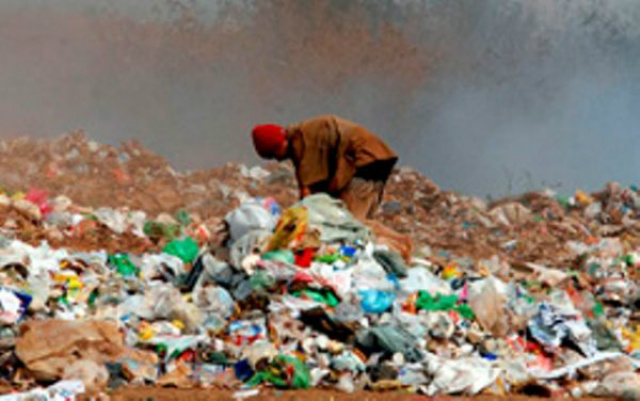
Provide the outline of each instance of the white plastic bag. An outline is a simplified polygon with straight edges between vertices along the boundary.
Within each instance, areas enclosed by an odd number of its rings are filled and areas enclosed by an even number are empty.
[[[225,220],[229,227],[230,235],[232,241],[236,241],[249,232],[255,230],[261,230],[272,231],[277,223],[276,217],[255,200],[249,200],[241,205],[237,208],[226,215]]]
[[[488,361],[475,357],[462,358],[454,360],[450,359],[444,359],[434,355],[428,355],[427,372],[434,377],[427,389],[427,395],[432,396],[439,393],[449,394],[456,393],[462,393],[470,395],[475,395],[485,388],[493,384],[500,373],[500,369],[495,367]]]

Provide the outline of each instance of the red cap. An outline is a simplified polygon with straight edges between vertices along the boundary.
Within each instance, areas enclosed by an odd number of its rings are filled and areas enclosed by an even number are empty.
[[[268,158],[273,157],[275,152],[279,149],[286,140],[286,136],[284,128],[282,126],[270,124],[256,125],[252,131],[253,142],[256,150],[259,155],[264,158]]]

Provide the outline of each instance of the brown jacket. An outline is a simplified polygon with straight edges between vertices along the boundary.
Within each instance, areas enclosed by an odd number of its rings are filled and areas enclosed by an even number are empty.
[[[338,192],[345,188],[354,176],[357,169],[376,161],[389,160],[397,160],[397,156],[384,142],[369,131],[353,122],[331,115],[326,115],[312,118],[290,126],[286,128],[290,144],[290,156],[296,169],[297,180],[300,186],[321,188],[325,191],[331,193]]]

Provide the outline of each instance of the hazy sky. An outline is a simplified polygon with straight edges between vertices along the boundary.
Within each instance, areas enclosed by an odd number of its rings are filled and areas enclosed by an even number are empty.
[[[81,127],[97,140],[112,143],[135,137],[182,168],[208,168],[230,161],[257,162],[248,135],[251,125],[263,122],[293,122],[317,114],[334,113],[359,122],[386,139],[400,153],[403,163],[419,169],[443,187],[480,195],[497,195],[553,185],[568,193],[579,187],[593,191],[612,179],[627,185],[640,183],[640,3],[636,0],[380,0],[3,0],[0,4],[0,136],[25,135],[48,137]]]

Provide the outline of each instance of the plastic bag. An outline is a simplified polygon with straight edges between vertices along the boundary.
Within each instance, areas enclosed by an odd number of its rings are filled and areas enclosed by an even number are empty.
[[[408,273],[408,268],[404,262],[401,255],[397,253],[392,251],[380,250],[376,250],[373,254],[373,256],[378,263],[389,273],[394,274],[399,278],[403,278],[407,277]]]
[[[38,207],[42,216],[45,216],[52,211],[52,208],[48,198],[49,198],[47,191],[35,188],[31,188],[26,195],[24,199],[30,202]]]
[[[26,312],[32,299],[30,295],[20,293],[4,288],[0,287],[0,323],[9,325],[14,324],[20,321]]]
[[[427,389],[427,395],[432,396],[438,393],[452,394],[455,393],[462,393],[474,395],[495,382],[501,370],[494,367],[487,361],[476,357],[472,357],[459,359],[444,359],[430,354],[427,359],[427,372],[434,377]]]
[[[619,358],[625,358],[626,356],[619,352],[602,352],[604,353],[599,353],[593,356],[565,366],[548,371],[535,368],[530,370],[531,374],[536,378],[542,380],[557,379],[567,375],[575,374],[576,371],[591,365],[597,364],[607,360],[613,360]]]
[[[259,340],[263,340],[267,338],[267,333],[266,322],[264,318],[259,318],[252,321],[248,320],[238,320],[230,323],[228,329],[231,342],[236,345],[249,345]]]
[[[183,261],[178,257],[167,254],[146,254],[142,257],[141,268],[142,277],[149,279],[156,277],[161,277],[171,281],[173,281],[185,273],[185,267]]]
[[[196,288],[193,293],[193,299],[195,304],[203,311],[214,311],[220,314],[224,318],[229,318],[235,311],[234,301],[228,291],[221,287],[215,286],[201,286]]]
[[[279,221],[275,229],[275,231],[267,248],[270,251],[287,248],[289,244],[300,237],[306,230],[308,218],[306,208],[298,206],[299,207],[292,207],[286,210]]]
[[[358,263],[351,269],[352,273],[352,287],[360,289],[374,289],[382,291],[395,291],[395,286],[393,282],[389,280],[389,276],[385,270],[376,262],[373,260],[361,258]]]
[[[346,298],[352,294],[352,269],[336,270],[333,266],[319,263],[312,266],[307,272],[317,281],[323,283],[334,290],[336,294],[341,298]]]
[[[540,344],[544,347],[547,352],[553,353],[558,351],[563,341],[568,340],[573,342],[585,355],[590,356],[594,355],[597,350],[596,340],[592,336],[591,331],[579,314],[572,315],[562,314],[552,305],[544,302],[539,305],[538,312],[533,318],[529,320],[528,329],[532,337]]]
[[[266,382],[270,383],[279,388],[305,389],[310,387],[311,377],[308,369],[304,363],[297,358],[287,355],[278,355],[273,361],[266,370],[261,371],[257,373],[246,383],[250,386],[255,386],[261,383]]]
[[[360,290],[359,294],[361,298],[361,305],[363,310],[368,313],[381,313],[386,311],[392,306],[395,299],[394,293],[375,290]]]
[[[451,294],[451,288],[448,283],[447,283],[432,273],[426,268],[420,267],[409,269],[407,278],[400,280],[401,291],[403,295],[407,296],[422,290],[432,294],[436,294],[447,295]]]
[[[423,309],[429,311],[447,311],[453,309],[458,300],[458,295],[443,295],[437,294],[435,297],[426,291],[419,291],[419,296],[416,302],[416,308]]]
[[[193,262],[198,255],[199,249],[197,242],[190,237],[187,237],[181,240],[174,240],[169,243],[164,247],[163,252],[170,255],[175,256],[179,258],[185,263],[189,263]]]
[[[303,295],[308,298],[314,301],[321,303],[330,307],[334,307],[338,305],[339,301],[330,289],[315,289],[309,288],[301,291],[292,293],[292,295],[297,297]]]
[[[353,242],[358,240],[365,241],[369,239],[371,235],[370,230],[363,224],[354,219],[353,215],[348,211],[342,201],[331,197],[323,193],[309,196],[305,198],[294,207],[302,206],[306,207],[308,212],[308,224],[310,228],[315,229],[321,232],[320,240],[325,243],[338,242],[340,241]]]
[[[335,356],[331,362],[331,368],[338,371],[342,372],[346,371],[355,373],[360,372],[365,372],[366,367],[360,358],[351,351],[345,350],[339,355]]]
[[[83,382],[79,380],[67,380],[63,381],[60,381],[45,389],[38,388],[25,393],[9,394],[0,396],[0,401],[32,401],[36,400],[49,401],[72,401],[76,399],[76,396],[79,396],[86,392]]]
[[[263,260],[273,261],[277,261],[282,262],[288,264],[294,264],[295,259],[294,254],[290,250],[284,249],[280,249],[267,252],[262,255]]]
[[[276,222],[276,217],[257,200],[253,199],[240,205],[240,206],[226,215],[225,220],[229,227],[230,236],[232,241],[236,241],[249,232],[255,230],[261,230],[272,231]]]
[[[127,216],[120,211],[109,208],[99,208],[93,213],[97,220],[106,226],[116,234],[123,234],[127,230],[128,226]]]
[[[125,277],[139,274],[139,269],[133,263],[130,259],[129,255],[124,253],[115,253],[117,254],[109,255],[109,261],[110,264],[114,265],[118,273]]]
[[[130,314],[140,317],[149,321],[153,321],[161,319],[170,320],[179,320],[184,323],[188,332],[192,332],[198,328],[202,322],[202,317],[200,311],[197,306],[184,300],[178,289],[171,284],[163,283],[151,286],[143,295],[134,295],[126,299],[124,303],[119,306],[120,313],[123,315]]]
[[[474,312],[467,304],[457,304],[459,296],[455,294],[451,295],[445,295],[437,294],[435,297],[425,291],[419,291],[419,296],[416,302],[416,308],[431,311],[447,311],[454,310],[461,316],[467,319],[474,319]]]
[[[164,357],[165,362],[174,360],[182,355],[186,351],[192,351],[197,350],[199,345],[204,344],[210,339],[205,335],[184,335],[179,337],[171,336],[156,336],[149,340],[148,339],[148,344],[155,345],[157,349]]]
[[[491,277],[472,283],[469,287],[468,303],[474,313],[477,320],[484,329],[491,332],[496,337],[502,337],[507,334],[509,327],[505,312],[506,294],[506,289],[504,285],[494,277]]]
[[[255,230],[248,233],[231,245],[230,252],[230,261],[233,266],[238,269],[242,267],[242,263],[244,259],[251,255],[256,255],[262,251],[261,247],[267,240],[271,234],[270,232],[261,230]]]
[[[409,362],[416,362],[422,360],[422,354],[416,345],[417,339],[414,335],[402,327],[389,324],[383,325],[364,330],[357,334],[357,341],[360,346],[370,352],[376,352],[385,351],[394,354],[400,352]]]

